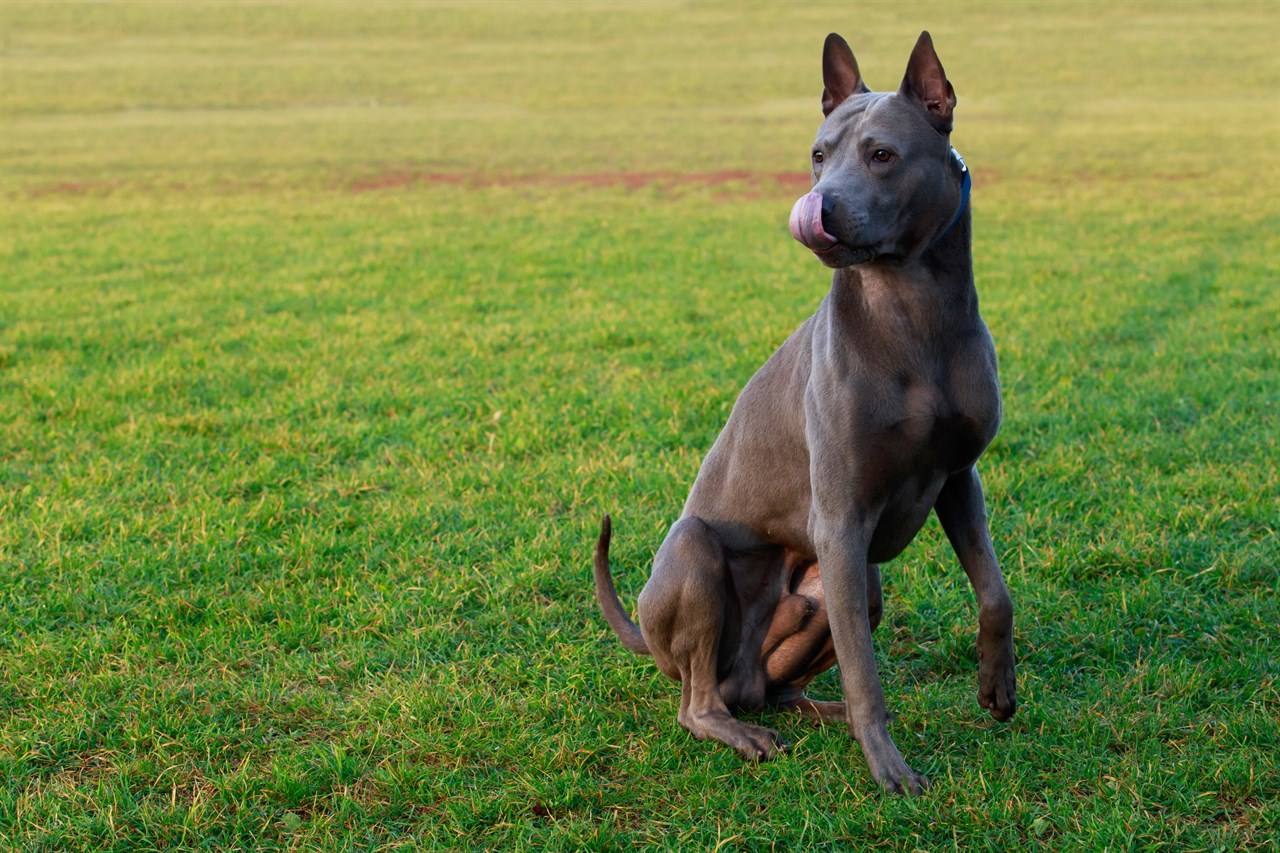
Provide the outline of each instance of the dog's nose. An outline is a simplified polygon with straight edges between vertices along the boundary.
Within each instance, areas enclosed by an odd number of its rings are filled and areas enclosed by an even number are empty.
[[[824,229],[829,219],[834,215],[835,207],[834,201],[829,195],[823,195],[821,206],[821,216]]]

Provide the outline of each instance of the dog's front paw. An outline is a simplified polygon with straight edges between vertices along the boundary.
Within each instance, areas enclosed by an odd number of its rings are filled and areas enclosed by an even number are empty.
[[[912,770],[900,757],[896,762],[891,762],[888,766],[872,767],[873,776],[879,784],[886,792],[899,795],[920,796],[929,788],[931,783],[927,777]]]
[[[994,655],[980,653],[978,701],[981,707],[987,709],[995,720],[1006,721],[1013,717],[1017,708],[1016,687],[1016,674],[1012,648],[1007,648]]]
[[[901,776],[880,778],[877,779],[882,788],[889,793],[900,795],[920,796],[924,794],[932,783],[926,776],[917,773],[907,767]]]
[[[908,766],[885,729],[879,731],[867,737],[859,738],[863,752],[873,777],[882,788],[889,793],[914,796],[923,794],[930,785],[929,778],[915,772]]]

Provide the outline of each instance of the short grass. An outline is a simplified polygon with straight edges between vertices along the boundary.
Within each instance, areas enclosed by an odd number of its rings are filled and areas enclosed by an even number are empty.
[[[0,837],[20,850],[279,849],[948,849],[1275,850],[1280,826],[1280,473],[1280,13],[1274,3],[948,4],[38,4],[1,3],[0,21]],[[882,796],[844,731],[768,717],[795,745],[789,757],[756,767],[677,728],[677,689],[614,641],[593,604],[587,562],[601,512],[613,513],[618,584],[629,602],[741,384],[821,297],[830,279],[785,231],[818,117],[820,43],[830,29],[850,37],[873,88],[893,88],[919,29],[930,28],[960,97],[955,142],[975,171],[975,246],[984,312],[1001,352],[1005,427],[981,464],[997,543],[1018,609],[1021,708],[1013,723],[996,725],[976,706],[972,596],[935,523],[886,571],[887,617],[876,638],[898,745],[935,784],[924,799]]]

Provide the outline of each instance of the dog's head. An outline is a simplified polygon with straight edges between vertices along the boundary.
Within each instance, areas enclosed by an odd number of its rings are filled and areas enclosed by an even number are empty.
[[[963,201],[964,167],[949,142],[956,96],[926,31],[918,39],[897,93],[874,93],[865,85],[850,47],[838,34],[829,35],[824,46],[822,107],[825,118],[812,147],[813,191],[800,199],[791,213],[791,233],[829,267],[837,268],[876,261],[897,262],[913,257],[944,234],[955,221]]]

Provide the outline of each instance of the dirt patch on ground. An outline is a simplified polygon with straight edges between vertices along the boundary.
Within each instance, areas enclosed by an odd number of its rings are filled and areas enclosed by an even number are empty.
[[[686,187],[706,187],[719,188],[733,195],[766,195],[807,189],[810,183],[809,176],[799,173],[752,172],[740,170],[725,170],[713,172],[648,171],[644,172],[605,172],[517,175],[462,175],[454,173],[395,171],[360,178],[345,185],[347,191],[359,193],[408,188],[421,185],[451,185],[477,188],[538,186],[555,187],[619,188],[637,190],[646,187],[675,190]]]
[[[810,176],[799,172],[756,172],[744,170],[727,170],[704,172],[651,171],[509,174],[465,174],[401,169],[354,177],[336,177],[327,184],[331,191],[361,194],[435,186],[454,186],[479,189],[491,187],[618,189],[633,191],[649,188],[675,193],[684,189],[711,188],[719,198],[768,198],[801,194],[810,188]],[[24,190],[29,197],[108,195],[124,190],[198,192],[202,189],[230,192],[246,190],[269,192],[270,186],[260,181],[239,181],[222,177],[207,184],[180,182],[160,183],[118,180],[61,181],[29,186]]]
[[[28,194],[33,197],[38,197],[50,195],[71,195],[75,196],[93,194],[108,194],[123,187],[124,182],[117,180],[109,181],[66,181],[36,186],[29,189]]]

